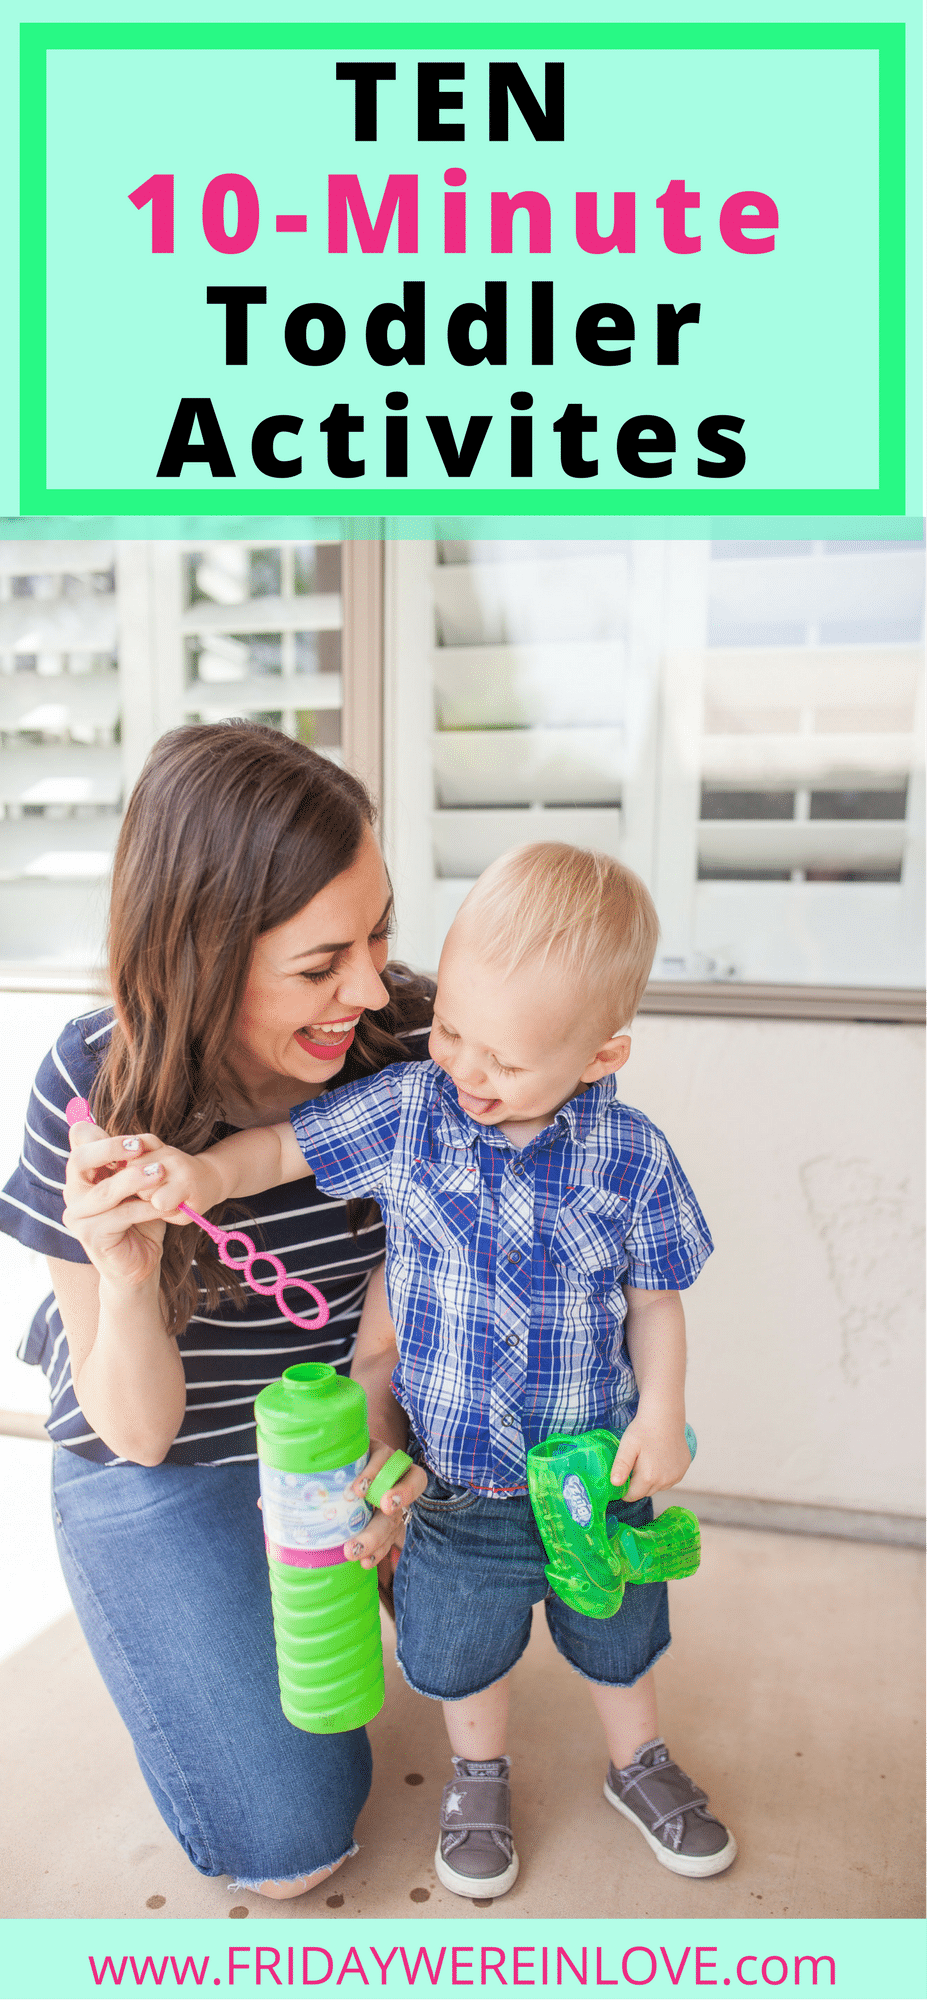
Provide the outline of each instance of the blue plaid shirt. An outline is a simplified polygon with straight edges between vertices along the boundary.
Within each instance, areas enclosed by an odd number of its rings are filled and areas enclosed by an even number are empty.
[[[325,1192],[345,1198],[376,1194],[387,1225],[387,1291],[401,1358],[392,1381],[433,1471],[447,1481],[499,1498],[526,1491],[525,1449],[555,1432],[574,1434],[599,1426],[623,1429],[637,1408],[637,1388],[624,1340],[625,1286],[676,1291],[691,1285],[713,1246],[688,1181],[661,1133],[642,1113],[618,1102],[614,1077],[588,1087],[558,1111],[551,1124],[527,1146],[517,1149],[497,1129],[480,1127],[460,1109],[452,1082],[436,1064],[427,1062],[393,1067],[294,1109],[290,1119],[300,1147]]]

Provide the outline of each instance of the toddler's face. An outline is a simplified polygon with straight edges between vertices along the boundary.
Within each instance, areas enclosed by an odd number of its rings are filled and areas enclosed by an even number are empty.
[[[535,1123],[539,1129],[587,1082],[604,1073],[595,1063],[596,1054],[610,1041],[610,1026],[570,986],[568,977],[555,966],[524,967],[506,976],[480,959],[466,928],[455,924],[449,935],[440,960],[430,1054],[453,1080],[461,1108],[479,1124]],[[608,1068],[620,1067],[630,1045],[623,1037],[624,1048]]]

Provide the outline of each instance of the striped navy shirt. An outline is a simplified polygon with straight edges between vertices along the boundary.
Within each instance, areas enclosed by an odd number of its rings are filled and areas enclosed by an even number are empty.
[[[387,1223],[387,1286],[400,1357],[393,1381],[432,1470],[450,1483],[498,1497],[526,1491],[525,1448],[554,1434],[627,1426],[637,1409],[638,1391],[623,1335],[627,1304],[623,1287],[672,1291],[691,1286],[713,1245],[693,1192],[664,1137],[644,1114],[618,1101],[614,1076],[588,1087],[558,1110],[551,1124],[522,1149],[511,1144],[500,1129],[480,1126],[461,1110],[453,1083],[432,1061],[393,1067],[290,1112],[297,1139],[320,1184],[332,1195],[376,1194]]]
[[[369,1274],[385,1257],[384,1228],[378,1217],[353,1234],[343,1201],[326,1197],[312,1182],[302,1180],[249,1200],[246,1227],[260,1247],[280,1257],[290,1275],[308,1279],[323,1292],[330,1309],[328,1324],[317,1332],[303,1332],[279,1315],[274,1302],[243,1288],[244,1310],[228,1299],[215,1313],[194,1315],[179,1340],[187,1387],[186,1415],[166,1461],[185,1464],[242,1462],[257,1457],[253,1405],[257,1393],[287,1367],[308,1360],[329,1362],[341,1373],[349,1368]],[[111,1010],[104,1009],[70,1022],[40,1068],[31,1094],[21,1161],[0,1197],[0,1226],[28,1247],[65,1261],[88,1262],[84,1251],[62,1222],[64,1178],[69,1151],[65,1106],[73,1096],[88,1098],[112,1024]],[[67,1341],[54,1295],[42,1304],[19,1350],[22,1359],[45,1370],[51,1390],[50,1438],[98,1462],[122,1463],[89,1426],[74,1395]],[[398,1031],[411,1056],[427,1054],[428,1025]]]

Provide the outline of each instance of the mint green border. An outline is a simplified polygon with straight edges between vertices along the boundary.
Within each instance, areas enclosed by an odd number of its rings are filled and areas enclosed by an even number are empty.
[[[610,24],[369,24],[329,22],[309,25],[107,24],[24,24],[21,28],[21,515],[101,513],[174,517],[201,504],[215,518],[251,513],[278,518],[336,511],[344,516],[445,514],[531,517],[564,516],[569,496],[562,488],[513,493],[505,488],[468,491],[369,489],[355,496],[324,487],[285,494],[260,489],[48,488],[46,481],[46,129],[45,56],[50,49],[163,49],[501,47],[546,48],[871,49],[879,56],[879,488],[756,489],[729,494],[677,488],[673,493],[583,492],[584,517],[739,519],[743,517],[905,515],[905,24]]]
[[[461,1993],[483,2000],[520,1991],[536,2000],[581,2000],[603,1992],[618,2000],[640,1993],[662,1999],[694,2000],[701,1995],[813,1995],[820,2000],[922,2000],[925,1925],[919,1919],[748,1918],[532,1920],[500,1912],[491,1919],[468,1915],[410,1919],[325,1918],[313,1909],[314,1923],[280,1922],[243,1891],[248,1920],[151,1918],[123,1919],[8,1919],[0,1977],[1,2000],[82,2000],[97,1993],[152,1993],[155,1983],[148,1977],[138,1986],[128,1970],[118,1990],[110,1976],[97,1986],[87,1960],[135,1954],[139,1966],[146,1955],[210,1961],[202,1986],[186,1978],[182,1993],[233,1995],[233,2000],[269,2000],[270,1995],[395,2000],[458,2000]],[[433,1962],[444,1947],[444,1969],[436,1982],[408,1981],[396,1956],[382,1979],[370,1954],[371,1946],[383,1956],[401,1945],[413,1961],[423,1946]],[[675,1967],[687,1955],[672,1984],[658,1973],[652,1983],[620,1976],[624,1951],[652,1950],[658,1959],[662,1946]],[[297,1970],[305,1944],[332,1954],[333,1976],[309,1987],[287,1981],[286,1949],[293,1945]],[[585,1947],[589,1978],[583,1987],[566,1972],[562,1986],[552,1976],[558,1944],[577,1962]],[[796,1984],[793,1975],[795,1956],[833,1956],[837,1975],[832,1986],[825,1968],[814,1986],[805,1965]],[[255,1976],[256,1946],[280,1951],[284,1984],[275,1987],[264,1964],[260,1981]],[[504,1948],[505,1986],[490,1971],[484,1984],[480,1977],[480,1948]],[[762,1980],[761,1964],[768,1957],[785,1958],[790,1975],[786,1982]],[[516,1945],[533,1954],[521,1966],[530,1976],[514,1981],[512,1951]],[[354,1960],[340,1981],[336,1978],[352,1950],[364,1967],[367,1984],[359,1978]],[[161,1996],[176,1995],[180,1985],[168,1975],[160,1986]],[[238,1970],[232,1984],[228,1978],[229,1947],[235,1947]],[[541,1979],[543,1946],[551,1951],[547,1984]],[[746,1982],[736,1976],[738,1958],[750,1958]],[[449,1973],[454,1948],[461,1957],[456,1982]],[[603,1984],[596,1985],[597,1951],[602,1950]],[[647,1969],[639,1957],[633,1971]]]

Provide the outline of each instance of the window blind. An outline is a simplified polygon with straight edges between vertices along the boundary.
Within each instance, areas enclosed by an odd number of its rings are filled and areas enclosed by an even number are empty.
[[[655,893],[663,931],[655,978],[756,983],[916,987],[923,982],[923,550],[907,544],[437,542],[394,545],[388,553],[387,736],[388,825],[397,867],[403,947],[417,961],[434,967],[448,925],[472,881],[496,854],[527,839],[559,838],[604,848],[640,871]]]
[[[93,971],[102,958],[108,875],[125,799],[156,737],[185,722],[241,716],[262,720],[340,760],[343,732],[341,545],[337,542],[35,542],[0,543],[0,960],[6,975]]]

